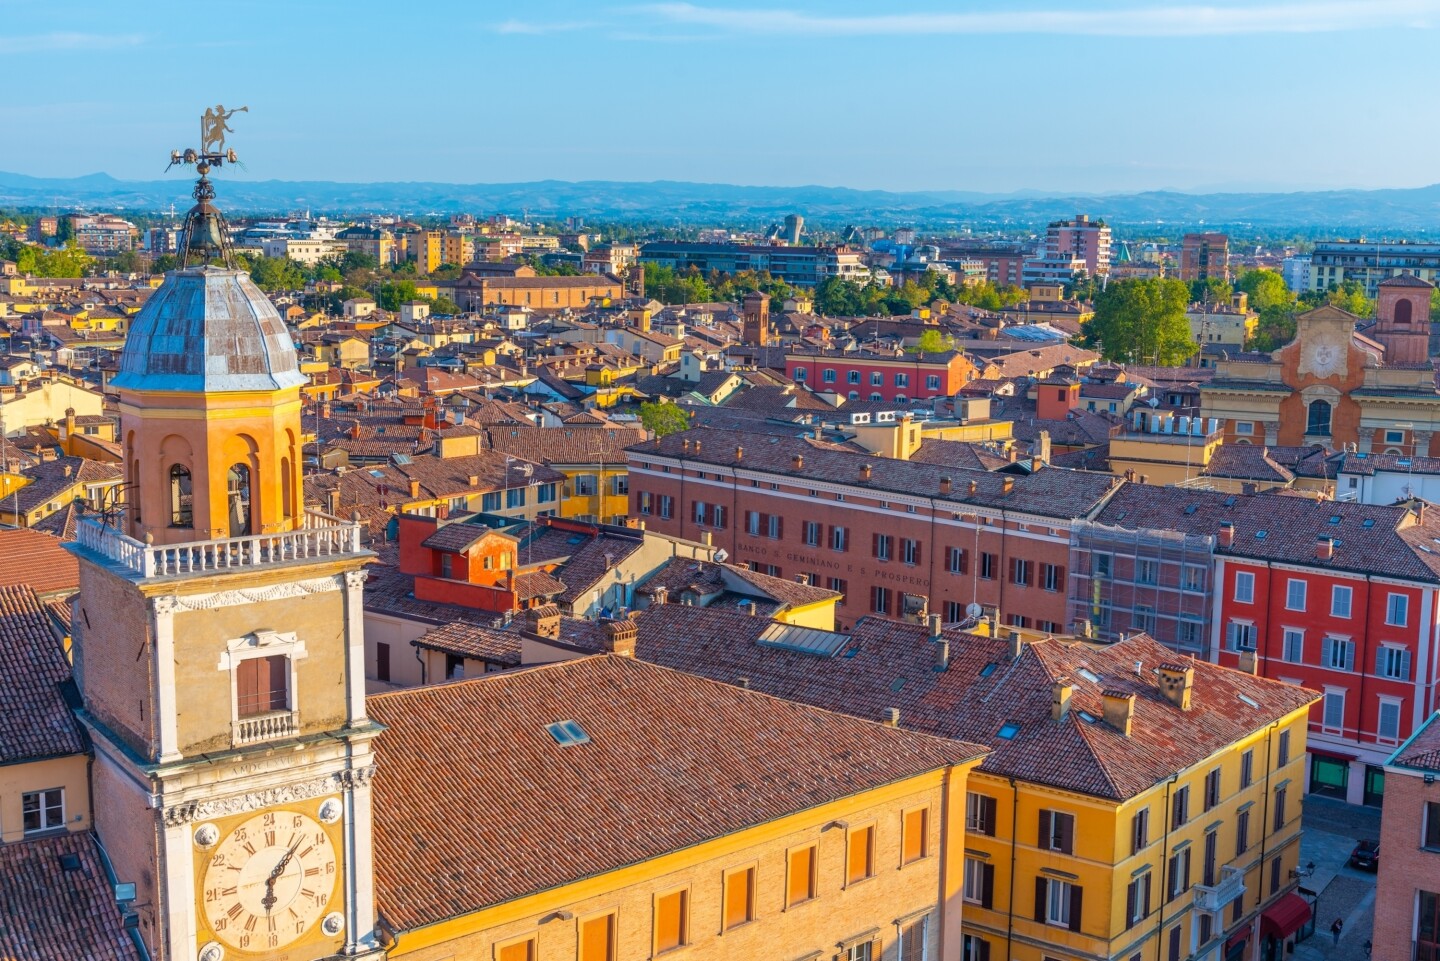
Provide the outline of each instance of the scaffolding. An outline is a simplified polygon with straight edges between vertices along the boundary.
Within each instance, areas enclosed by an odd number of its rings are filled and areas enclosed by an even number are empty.
[[[1210,651],[1214,537],[1171,530],[1122,528],[1084,521],[1074,524],[1071,531],[1068,612],[1072,632],[1103,642],[1113,642],[1131,634],[1143,632],[1178,652],[1209,660]]]

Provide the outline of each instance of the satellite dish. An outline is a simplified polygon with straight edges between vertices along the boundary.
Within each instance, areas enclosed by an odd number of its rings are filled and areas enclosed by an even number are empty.
[[[980,617],[983,613],[983,608],[979,603],[972,602],[966,606],[966,610],[967,616],[974,618]]]
[[[728,553],[723,548],[715,551],[713,555],[713,561],[720,563],[724,563],[728,558]]]

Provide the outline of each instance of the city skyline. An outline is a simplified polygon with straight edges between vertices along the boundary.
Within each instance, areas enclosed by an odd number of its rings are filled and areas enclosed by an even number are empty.
[[[423,21],[325,3],[299,8],[256,2],[217,26],[176,3],[156,4],[142,20],[124,9],[86,2],[42,10],[0,0],[7,24],[0,49],[20,70],[45,78],[26,98],[1,106],[0,170],[47,177],[106,172],[122,179],[157,179],[165,158],[139,145],[189,146],[196,134],[190,117],[214,102],[252,106],[233,134],[249,179],[501,183],[541,180],[670,180],[779,186],[818,184],[866,189],[1066,192],[1272,190],[1422,186],[1440,180],[1424,162],[1440,145],[1440,134],[1411,120],[1404,96],[1377,102],[1367,90],[1425,88],[1440,71],[1426,55],[1440,17],[1438,0],[1169,4],[1098,2],[1066,7],[1040,0],[994,8],[913,2],[878,15],[859,3],[671,3],[585,7],[546,1],[513,8],[435,5]],[[101,148],[41,152],[35,145],[64,142],[78,131]],[[1364,65],[1364,82],[1328,83],[1338,63]],[[391,77],[350,98],[339,91],[367,75]],[[119,74],[149,73],[153,84],[115,83]],[[1408,141],[1406,150],[1366,150],[1397,136]],[[347,58],[363,50],[363,70]]]

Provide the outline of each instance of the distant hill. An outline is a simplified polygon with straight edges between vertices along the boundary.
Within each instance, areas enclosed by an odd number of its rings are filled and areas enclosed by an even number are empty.
[[[449,184],[429,182],[342,183],[321,181],[248,181],[227,171],[217,181],[222,208],[237,212],[390,213],[419,215],[464,212],[525,212],[540,219],[573,214],[599,220],[639,220],[682,223],[771,221],[798,211],[814,222],[940,225],[1035,225],[1084,211],[1116,225],[1199,224],[1322,229],[1338,233],[1440,231],[1440,184],[1409,189],[1312,191],[1287,193],[1235,192],[1198,194],[1158,191],[1131,194],[1046,196],[1037,192],[1002,195],[955,191],[896,192],[819,186],[775,187],[677,182],[553,181],[501,184]],[[189,182],[179,176],[157,181],[125,181],[100,173],[74,178],[45,178],[0,172],[0,206],[156,211],[189,205]]]

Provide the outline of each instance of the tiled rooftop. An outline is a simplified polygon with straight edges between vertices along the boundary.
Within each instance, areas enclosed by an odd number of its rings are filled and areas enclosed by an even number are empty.
[[[70,833],[0,846],[0,957],[8,961],[141,961],[142,956],[123,929],[122,921],[95,837],[89,833]]]
[[[0,587],[0,719],[0,764],[4,764],[81,753],[87,748],[77,722],[62,694],[61,685],[70,680],[71,671],[49,612],[28,586]]]

